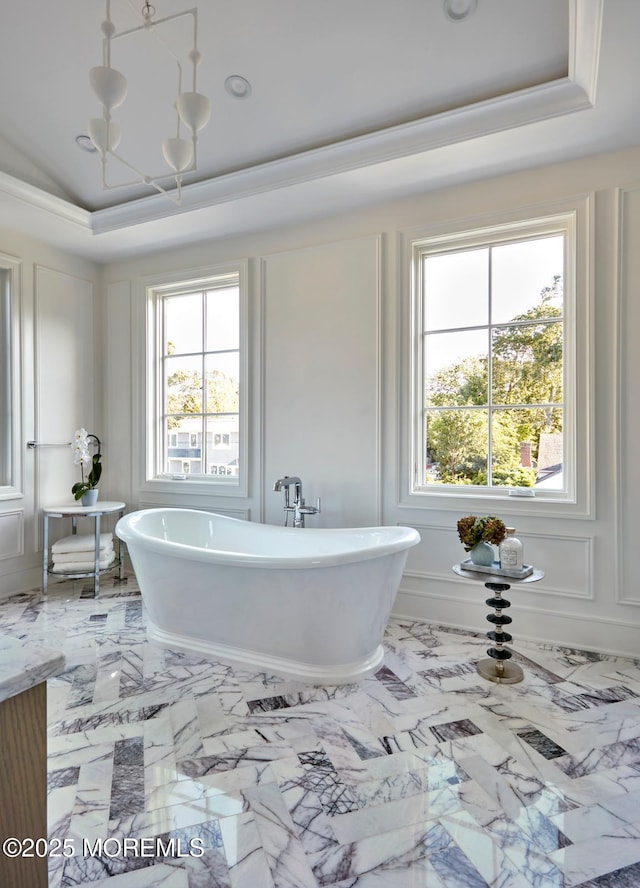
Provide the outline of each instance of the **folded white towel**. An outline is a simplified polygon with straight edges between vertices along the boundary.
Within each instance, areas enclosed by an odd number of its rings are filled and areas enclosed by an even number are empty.
[[[74,563],[80,560],[85,561],[90,558],[94,560],[95,554],[95,550],[93,549],[89,552],[57,553],[53,553],[52,559],[54,564]],[[99,550],[99,557],[100,561],[104,560],[113,556],[114,552],[113,545]]]
[[[51,547],[51,553],[93,552],[95,547],[95,535],[91,534],[77,534],[65,537],[54,543]],[[100,549],[104,548],[113,547],[113,535],[110,533],[100,534]]]
[[[69,572],[73,573],[82,572],[92,572],[95,567],[95,561],[77,561],[73,562],[65,562],[61,564],[53,563],[52,572],[57,573],[64,573]],[[99,561],[99,569],[107,568],[115,559],[115,552],[111,551],[109,556]]]

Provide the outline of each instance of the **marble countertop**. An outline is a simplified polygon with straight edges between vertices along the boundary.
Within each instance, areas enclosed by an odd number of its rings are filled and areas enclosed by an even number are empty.
[[[65,662],[63,653],[53,648],[5,635],[0,635],[0,702],[12,697],[35,686],[48,678],[58,674],[64,669]]]

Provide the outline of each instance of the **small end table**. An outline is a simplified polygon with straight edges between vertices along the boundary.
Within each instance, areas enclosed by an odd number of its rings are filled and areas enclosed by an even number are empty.
[[[463,578],[484,582],[485,587],[492,593],[492,597],[488,598],[485,603],[494,609],[486,618],[496,628],[486,633],[487,637],[496,644],[487,650],[489,657],[478,662],[477,671],[485,679],[498,683],[510,684],[522,681],[524,676],[522,668],[517,664],[511,663],[512,651],[503,645],[512,641],[512,635],[504,631],[503,627],[512,623],[512,618],[502,612],[511,606],[511,602],[502,597],[502,593],[508,591],[512,584],[536,582],[544,577],[544,571],[535,569],[527,577],[519,578],[508,577],[467,569],[458,564],[453,566],[454,573]]]
[[[48,523],[50,518],[72,517],[72,535],[77,533],[77,517],[86,517],[94,519],[95,544],[94,549],[94,570],[87,572],[75,572],[55,573],[58,577],[66,579],[94,576],[94,595],[99,595],[99,581],[100,573],[110,571],[119,566],[119,580],[124,580],[124,562],[121,542],[118,537],[116,559],[109,567],[101,569],[99,566],[100,554],[101,517],[105,515],[116,514],[121,518],[126,507],[124,502],[114,501],[103,501],[91,506],[74,505],[54,506],[43,508],[43,565],[42,588],[43,594],[47,595],[48,575],[51,571],[49,565],[49,528]]]

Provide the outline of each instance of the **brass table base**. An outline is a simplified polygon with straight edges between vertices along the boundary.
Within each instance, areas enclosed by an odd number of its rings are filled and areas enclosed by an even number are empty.
[[[497,661],[487,658],[478,662],[477,667],[477,673],[487,680],[497,683],[512,684],[522,681],[524,677],[523,669],[517,664],[508,661]]]

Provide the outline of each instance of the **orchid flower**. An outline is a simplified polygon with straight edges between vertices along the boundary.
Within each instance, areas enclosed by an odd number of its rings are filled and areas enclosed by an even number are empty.
[[[88,434],[85,428],[80,428],[74,432],[74,439],[71,444],[74,464],[83,466],[91,463],[92,458],[89,452],[89,447]]]
[[[102,472],[101,457],[101,441],[96,435],[88,433],[84,427],[75,431],[73,440],[70,445],[73,453],[73,460],[75,465],[80,465],[82,481],[73,485],[72,490],[75,499],[79,500],[85,491],[97,487]],[[97,453],[92,456],[89,450],[91,440],[97,447]],[[85,465],[92,467],[85,481],[84,470]]]

